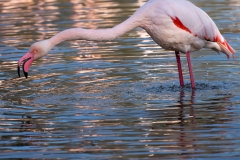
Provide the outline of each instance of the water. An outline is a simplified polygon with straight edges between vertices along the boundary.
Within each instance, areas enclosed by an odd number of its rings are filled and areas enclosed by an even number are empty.
[[[164,159],[168,158],[181,159],[215,159],[236,158],[240,156],[240,105],[239,44],[239,8],[240,4],[238,0],[229,0],[225,1],[217,0],[193,0],[191,1],[203,9],[213,18],[220,30],[236,51],[236,61],[226,59],[224,54],[219,55],[207,49],[192,53],[192,58],[197,90],[192,90],[189,83],[189,76],[185,56],[182,54],[184,75],[186,85],[183,89],[179,87],[176,63],[174,53],[165,51],[155,44],[144,31],[138,28],[111,42],[95,42],[79,41],[65,42],[55,47],[47,56],[33,64],[30,70],[28,79],[17,77],[17,60],[28,51],[29,46],[36,41],[48,38],[65,29],[74,27],[93,28],[91,29],[111,27],[123,21],[145,2],[143,1],[116,0],[108,1],[97,0],[61,1],[47,0],[43,2],[29,0],[9,1],[1,0],[0,7],[1,26],[0,33],[0,133],[0,158],[30,158],[97,159]]]

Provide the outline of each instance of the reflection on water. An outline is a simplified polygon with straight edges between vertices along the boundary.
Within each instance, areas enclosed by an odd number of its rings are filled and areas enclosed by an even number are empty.
[[[236,53],[236,61],[227,61],[224,55],[218,55],[209,50],[203,50],[192,54],[194,71],[196,78],[196,90],[192,90],[189,83],[183,88],[179,88],[175,58],[172,52],[165,51],[155,44],[144,31],[138,28],[111,42],[94,42],[80,41],[66,42],[54,48],[47,56],[32,65],[29,79],[17,78],[17,60],[25,53],[33,42],[48,38],[62,30],[73,27],[94,28],[104,28],[111,27],[123,21],[145,2],[140,0],[120,0],[107,1],[95,0],[63,1],[59,2],[54,0],[38,1],[27,0],[15,1],[0,1],[1,28],[0,33],[0,106],[0,124],[0,158],[58,158],[75,159],[81,157],[88,159],[135,159],[157,157],[181,159],[182,158],[222,158],[239,157],[240,138],[239,133],[239,98],[239,57]],[[220,30],[236,51],[238,53],[239,27],[239,2],[232,0],[224,1],[214,0],[210,2],[205,0],[191,0],[196,4],[208,12],[217,24]],[[189,79],[187,66],[183,64],[185,79]]]

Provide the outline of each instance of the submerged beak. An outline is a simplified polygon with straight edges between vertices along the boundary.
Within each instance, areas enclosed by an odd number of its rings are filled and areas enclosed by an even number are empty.
[[[24,75],[27,79],[28,75],[28,71],[34,59],[34,54],[30,52],[26,53],[18,62],[18,74],[20,78],[20,69],[21,63],[23,63],[22,66]]]

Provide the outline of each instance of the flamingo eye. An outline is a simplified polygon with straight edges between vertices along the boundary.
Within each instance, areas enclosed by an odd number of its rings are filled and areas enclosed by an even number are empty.
[[[33,53],[36,54],[37,52],[37,50],[33,50]]]

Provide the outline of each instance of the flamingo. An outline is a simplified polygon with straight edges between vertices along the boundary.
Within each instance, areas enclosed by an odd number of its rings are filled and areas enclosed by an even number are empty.
[[[112,28],[104,29],[100,29],[92,30],[94,29],[75,28],[67,29],[62,31],[48,39],[37,42],[31,45],[29,50],[18,62],[18,74],[20,78],[20,65],[22,64],[23,71],[26,78],[28,77],[28,71],[33,61],[39,59],[45,55],[56,45],[64,41],[71,40],[79,40],[104,41],[108,41],[113,40],[127,32],[137,27],[143,28],[151,37],[156,43],[164,49],[175,51],[180,86],[184,86],[184,82],[183,77],[180,57],[180,53],[186,54],[191,84],[191,88],[196,89],[192,68],[190,52],[197,51],[203,48],[209,48],[219,53],[221,52],[227,55],[227,59],[231,56],[234,58],[235,51],[228,43],[221,34],[213,20],[201,9],[196,6],[192,3],[186,0],[149,0],[132,15],[126,20]]]

